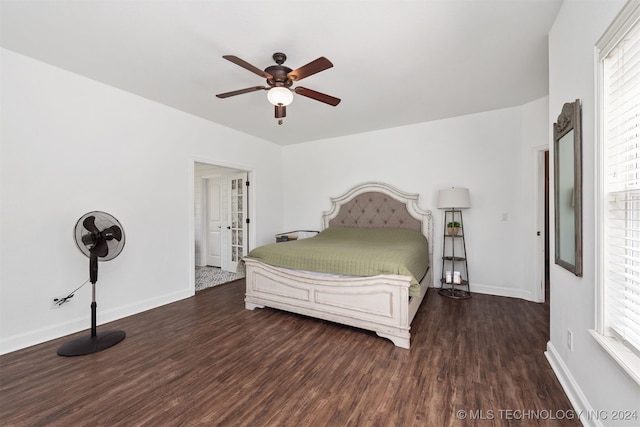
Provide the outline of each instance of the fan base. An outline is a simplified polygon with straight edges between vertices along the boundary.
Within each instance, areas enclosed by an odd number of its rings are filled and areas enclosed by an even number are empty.
[[[109,330],[96,333],[96,336],[87,336],[65,343],[58,349],[57,354],[61,356],[77,356],[95,353],[106,349],[113,346],[123,340],[126,335],[124,331],[118,330]]]

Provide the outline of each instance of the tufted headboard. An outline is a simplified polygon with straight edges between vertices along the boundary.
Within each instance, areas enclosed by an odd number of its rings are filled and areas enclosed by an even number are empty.
[[[405,193],[387,184],[376,182],[369,182],[358,185],[339,197],[331,198],[332,205],[331,209],[323,214],[323,229],[332,226],[357,227],[366,228],[376,227],[405,228],[421,231],[428,238],[430,249],[433,241],[433,224],[431,211],[421,209],[418,205],[418,194]]]
[[[336,216],[329,221],[328,226],[358,227],[363,228],[379,227],[406,228],[421,231],[422,227],[421,221],[411,216],[408,211],[405,204],[384,193],[371,191],[360,194],[356,196],[341,206]]]

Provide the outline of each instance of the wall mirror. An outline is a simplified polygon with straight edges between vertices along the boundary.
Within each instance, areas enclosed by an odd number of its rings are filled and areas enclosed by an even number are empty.
[[[555,210],[555,263],[577,275],[582,278],[582,162],[581,147],[582,143],[581,126],[581,112],[580,99],[573,102],[564,104],[562,111],[553,127],[554,143],[554,188]]]

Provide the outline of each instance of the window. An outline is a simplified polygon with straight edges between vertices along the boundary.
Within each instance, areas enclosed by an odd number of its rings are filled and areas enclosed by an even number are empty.
[[[598,227],[599,248],[598,261],[599,298],[598,331],[593,334],[632,377],[640,384],[640,19],[640,2],[632,1],[627,4],[597,45],[599,108],[598,133],[599,184],[597,198],[599,212]]]

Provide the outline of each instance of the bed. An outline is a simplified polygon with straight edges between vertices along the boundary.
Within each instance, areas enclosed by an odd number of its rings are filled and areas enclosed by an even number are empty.
[[[369,182],[354,187],[341,196],[331,199],[331,209],[322,215],[322,231],[315,237],[303,240],[267,245],[254,249],[243,259],[246,271],[245,307],[250,310],[257,308],[270,307],[339,323],[376,332],[379,336],[390,339],[397,347],[410,349],[411,323],[432,281],[433,257],[433,223],[431,211],[421,209],[418,205],[418,195],[403,192],[387,184],[376,182]],[[388,260],[366,261],[362,275],[349,274],[352,270],[342,270],[335,259],[330,259],[329,255],[313,253],[314,261],[313,271],[304,264],[287,264],[282,260],[288,257],[286,249],[294,249],[292,253],[305,253],[304,247],[315,241],[328,241],[336,236],[355,240],[372,234],[372,239],[391,242],[390,237],[398,235],[400,240],[425,241],[424,247],[409,255],[411,261],[406,265],[394,265],[389,269],[377,270]],[[279,253],[271,260],[267,255],[269,247]],[[401,252],[400,247],[390,243],[385,246],[394,248],[391,253]],[[323,267],[318,258],[326,259],[333,267]],[[334,249],[336,258],[342,258],[342,250]],[[345,264],[362,263],[353,261]]]

